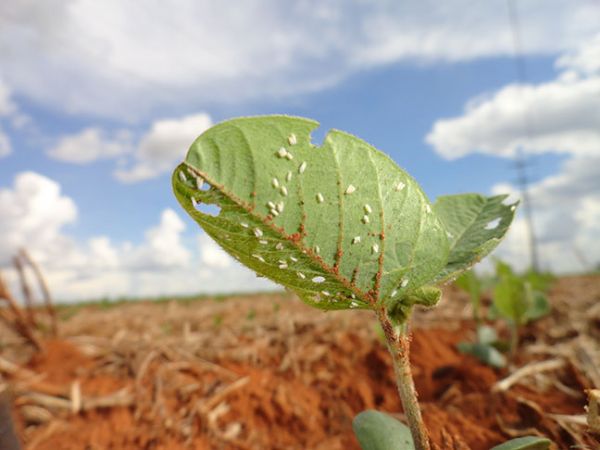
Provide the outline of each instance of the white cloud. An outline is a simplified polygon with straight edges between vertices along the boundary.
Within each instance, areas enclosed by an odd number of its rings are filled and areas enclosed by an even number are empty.
[[[9,116],[16,112],[16,106],[11,98],[11,92],[8,87],[0,77],[0,118]],[[3,130],[0,125],[0,158],[7,156],[12,152],[12,148],[10,140],[7,134]]]
[[[140,5],[137,1],[54,0],[39,2],[29,0],[0,3],[0,59],[4,75],[17,92],[37,102],[71,112],[135,118],[167,108],[180,110],[211,102],[232,102],[266,97],[281,97],[322,88],[365,68],[400,61],[462,61],[481,57],[513,54],[505,0],[474,2],[470,0],[391,2],[373,2],[337,0],[295,2],[280,2],[275,0],[218,2],[185,0]],[[597,5],[590,1],[532,0],[518,5],[525,53],[554,53],[573,48],[597,31]]]
[[[600,33],[594,39],[567,53],[558,59],[557,63],[557,67],[569,69],[584,74],[600,74]]]
[[[4,133],[1,127],[0,128],[0,158],[7,156],[12,152],[12,149],[9,137]]]
[[[115,174],[119,180],[126,182],[136,182],[155,177],[173,169],[176,162],[183,160],[189,147],[198,136],[212,125],[210,116],[204,113],[200,113],[176,119],[166,119],[155,121],[148,132],[142,136],[134,156],[135,160],[132,167],[127,169],[118,169]]]
[[[61,234],[61,230],[67,225],[71,224],[77,219],[77,208],[71,199],[63,195],[59,184],[48,178],[33,172],[22,172],[15,177],[13,189],[0,189],[0,209],[2,216],[0,223],[0,265],[8,264],[11,256],[20,247],[24,246],[31,250],[43,263],[47,263],[53,258],[59,258],[65,249],[72,246],[70,241]]]
[[[538,84],[511,84],[492,94],[480,96],[467,103],[464,113],[460,116],[436,121],[425,140],[443,157],[449,159],[459,158],[474,153],[480,153],[509,158],[514,156],[520,148],[524,153],[536,154],[552,152],[581,157],[594,156],[600,154],[600,70],[600,33],[595,38],[558,59],[557,65],[567,69],[551,81]]]
[[[600,243],[597,237],[600,230],[600,179],[597,168],[600,167],[600,155],[588,158],[574,158],[566,161],[559,173],[531,185],[529,193],[534,209],[534,228],[538,237],[538,243],[542,268],[563,272],[590,270],[600,262]],[[498,255],[510,261],[522,270],[529,264],[529,239],[526,224],[521,214],[511,229],[506,240],[498,251]],[[491,189],[495,193],[512,193],[515,197],[519,195],[516,187],[506,184],[498,184]]]
[[[235,264],[235,260],[231,257],[222,249],[206,234],[201,234],[198,238],[198,245],[200,253],[200,260],[202,264],[210,267],[221,268],[228,268]]]
[[[185,224],[175,211],[167,208],[162,212],[159,223],[147,230],[142,241],[136,244],[125,242],[115,243],[105,236],[94,236],[81,243],[69,235],[68,227],[75,224],[79,212],[72,199],[62,193],[60,185],[55,181],[34,172],[23,172],[16,176],[12,187],[0,188],[0,209],[3,215],[0,224],[0,269],[7,270],[14,282],[15,275],[10,268],[11,258],[20,247],[25,247],[42,266],[55,297],[66,300],[124,296],[153,296],[183,294],[198,292],[225,292],[274,288],[272,283],[259,279],[228,256],[203,234],[199,237],[200,248],[186,244]]]
[[[145,234],[145,245],[126,253],[130,253],[129,261],[129,265],[132,269],[141,270],[159,270],[171,268],[183,268],[190,264],[192,256],[189,250],[185,248],[182,242],[182,234],[185,228],[185,224],[172,209],[166,209],[162,212],[160,223],[156,226],[149,229]]]
[[[61,137],[58,141],[55,146],[48,150],[47,154],[54,159],[77,164],[87,164],[100,159],[111,158],[122,155],[128,151],[130,147],[130,137],[128,132],[121,132],[111,139],[99,128],[92,127],[87,128],[76,134]]]
[[[126,130],[121,130],[115,133],[111,134],[97,127],[89,127],[75,134],[62,136],[54,146],[46,152],[52,158],[66,162],[80,164],[87,164],[100,159],[118,158],[118,167],[114,172],[115,177],[123,182],[132,183],[154,178],[172,170],[177,162],[183,160],[189,147],[198,136],[212,125],[211,117],[205,113],[197,113],[177,118],[160,119],[153,122],[148,129],[139,139],[137,144],[133,144],[132,133]],[[2,141],[0,136],[0,156],[2,148]]]
[[[531,185],[529,191],[534,211],[534,228],[539,239],[539,248],[542,264],[545,268],[563,272],[576,270],[589,269],[600,261],[600,248],[597,237],[599,231],[596,222],[600,208],[600,107],[600,72],[594,55],[600,55],[600,35],[589,42],[559,58],[557,66],[565,68],[565,72],[559,73],[555,80],[535,85],[510,85],[493,94],[469,102],[462,116],[437,121],[426,139],[442,157],[453,160],[476,152],[506,158],[514,157],[519,148],[526,154],[559,153],[568,156],[559,172]],[[529,262],[527,228],[523,218],[518,218],[498,254],[523,269]],[[517,189],[509,184],[499,183],[492,189],[494,193],[507,192],[517,193]],[[529,117],[530,127],[524,125]]]
[[[16,111],[16,106],[11,98],[11,92],[8,86],[7,86],[0,77],[0,117],[4,116],[8,116]]]

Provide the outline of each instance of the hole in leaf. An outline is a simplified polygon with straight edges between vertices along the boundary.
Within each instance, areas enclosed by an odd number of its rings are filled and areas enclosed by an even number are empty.
[[[497,218],[487,223],[485,227],[486,230],[491,230],[497,228],[497,227],[500,223],[501,218]]]
[[[219,215],[221,211],[221,207],[219,205],[215,204],[208,204],[199,202],[195,202],[194,206],[196,210],[207,215],[213,216],[215,217]]]
[[[325,278],[321,276],[316,276],[311,280],[315,283],[323,283],[325,280]]]

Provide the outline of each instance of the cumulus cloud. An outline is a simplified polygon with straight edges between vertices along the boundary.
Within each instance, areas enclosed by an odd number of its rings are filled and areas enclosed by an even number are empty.
[[[234,265],[236,261],[231,257],[222,249],[206,234],[201,234],[198,238],[198,246],[200,254],[200,258],[201,264],[211,267],[226,269]]]
[[[131,131],[123,130],[111,134],[97,127],[90,127],[74,134],[61,136],[56,144],[47,151],[48,156],[64,162],[79,164],[87,164],[101,159],[118,158],[118,167],[114,172],[115,177],[120,181],[128,183],[139,182],[159,176],[172,170],[175,164],[183,159],[190,145],[198,136],[212,125],[211,117],[205,113],[199,113],[176,118],[155,120],[134,144]],[[2,146],[1,134],[0,136],[0,154]]]
[[[22,172],[17,175],[12,186],[0,189],[0,209],[3,214],[0,224],[0,269],[9,271],[13,282],[16,276],[10,269],[11,258],[19,248],[25,247],[42,266],[55,297],[66,300],[124,296],[152,296],[231,291],[233,286],[241,286],[240,290],[273,289],[273,284],[256,277],[228,256],[205,235],[198,237],[199,246],[189,245],[185,232],[186,225],[175,211],[169,208],[162,211],[159,222],[147,230],[141,243],[113,242],[108,236],[93,236],[84,241],[77,240],[69,234],[69,228],[77,225],[78,209],[73,200],[62,192],[61,187],[56,181],[35,172]]]
[[[600,243],[597,238],[600,227],[600,179],[597,168],[600,167],[600,154],[589,158],[574,158],[566,161],[558,174],[551,176],[531,185],[529,193],[534,209],[534,225],[538,235],[538,245],[541,258],[542,268],[563,272],[590,270],[600,263]],[[520,217],[509,232],[506,241],[498,251],[498,256],[505,258],[521,269],[526,268],[529,262],[528,231],[525,221]],[[511,193],[516,197],[520,196],[517,187],[504,183],[493,186],[493,193]]]
[[[519,148],[526,153],[535,154],[551,152],[582,156],[596,155],[600,150],[600,110],[598,106],[600,95],[600,73],[580,77],[572,71],[552,81],[536,85],[510,85],[491,95],[478,98],[468,104],[463,115],[458,117],[438,120],[425,139],[443,158],[456,159],[475,152],[504,157],[514,157]],[[594,43],[600,50],[600,38]]]
[[[50,1],[28,1],[4,2],[0,5],[0,57],[4,74],[16,91],[40,103],[74,112],[133,118],[168,107],[186,107],[213,102],[232,102],[266,97],[280,97],[319,89],[365,68],[401,61],[463,61],[475,58],[513,54],[505,0],[474,2],[469,0],[393,2],[373,2],[337,0],[297,2],[280,2],[275,0],[219,2],[182,0],[141,5],[133,0],[108,0],[100,3],[88,0]],[[572,48],[597,32],[597,5],[588,1],[533,0],[519,5],[526,54],[554,53]]]
[[[453,159],[476,153],[506,158],[514,157],[519,150],[526,154],[559,153],[567,157],[559,172],[531,185],[529,191],[534,211],[535,229],[538,234],[541,258],[547,269],[562,271],[589,269],[600,261],[600,246],[597,242],[597,226],[593,223],[600,208],[600,178],[597,171],[600,166],[600,72],[595,55],[600,55],[600,35],[578,48],[558,58],[557,67],[563,69],[555,80],[535,85],[510,85],[493,94],[469,102],[462,116],[437,121],[426,139],[443,158]],[[520,267],[528,263],[527,242],[527,226],[520,218],[512,228],[506,242],[498,252]],[[493,191],[517,193],[517,189],[509,184],[501,183],[494,186]],[[524,125],[528,119],[531,125]]]
[[[25,246],[35,252],[35,256],[45,263],[58,256],[66,249],[72,247],[72,242],[60,233],[64,227],[74,222],[77,217],[77,209],[72,199],[63,195],[59,184],[44,176],[34,172],[22,172],[15,177],[14,186],[9,188],[0,189],[0,209],[2,216],[0,223],[0,265],[8,264],[12,255],[20,247]],[[37,251],[44,248],[43,252]]]
[[[130,134],[124,131],[118,133],[113,137],[109,137],[100,129],[96,127],[91,127],[85,129],[78,133],[61,137],[55,145],[48,150],[47,154],[54,159],[77,164],[87,164],[100,159],[111,158],[125,154],[130,148]]]
[[[135,152],[133,166],[125,169],[118,169],[115,174],[119,180],[126,182],[136,182],[155,177],[173,169],[175,163],[183,159],[190,145],[198,136],[212,125],[212,121],[209,115],[204,113],[200,113],[183,117],[178,119],[166,119],[155,121],[148,132],[143,135]]]
[[[0,117],[9,115],[16,111],[16,106],[12,100],[10,91],[8,87],[0,77]]]
[[[1,127],[0,128],[0,158],[7,156],[12,152],[12,149],[9,137],[4,133]]]
[[[16,111],[16,106],[11,98],[11,93],[8,87],[0,77],[0,118],[7,117]],[[3,130],[1,125],[0,128],[0,158],[7,156],[12,152],[12,148],[10,140],[7,134]]]

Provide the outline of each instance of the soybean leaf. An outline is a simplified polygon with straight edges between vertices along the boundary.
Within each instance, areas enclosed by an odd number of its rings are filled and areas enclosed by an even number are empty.
[[[507,205],[503,203],[507,196],[501,195],[490,197],[486,197],[476,194],[462,194],[439,197],[434,205],[434,211],[442,221],[447,230],[450,243],[450,251],[448,261],[445,267],[436,277],[436,281],[443,281],[454,277],[472,266],[488,254],[500,243],[513,219],[517,203]]]
[[[473,315],[476,322],[479,323],[480,319],[480,306],[482,291],[482,284],[472,269],[460,275],[455,281],[455,284],[460,288],[469,294],[473,310]]]
[[[479,343],[490,345],[495,344],[498,340],[498,336],[496,331],[493,327],[486,325],[482,325],[477,328],[477,339]]]
[[[414,450],[414,443],[409,428],[389,415],[373,410],[368,410],[360,413],[353,419],[353,430],[361,446],[362,450]]]
[[[497,311],[503,316],[511,320],[516,324],[520,324],[524,323],[526,314],[528,307],[525,285],[517,276],[505,276],[500,279],[495,288],[493,301]]]
[[[458,344],[458,350],[462,353],[469,354],[473,356],[483,363],[492,367],[497,368],[505,367],[506,363],[506,358],[492,345],[479,342],[475,343],[462,342]]]
[[[430,291],[419,291],[421,287],[431,282],[444,266],[448,257],[448,241],[444,227],[418,184],[388,157],[365,142],[349,134],[335,130],[329,131],[322,146],[312,145],[310,134],[319,124],[311,120],[282,116],[267,116],[229,120],[208,130],[193,143],[184,162],[175,169],[172,181],[176,197],[183,207],[218,244],[235,258],[256,272],[294,291],[307,303],[323,309],[369,308],[381,301],[391,306],[404,302],[427,302],[434,298]],[[216,205],[221,209],[217,215],[206,214],[196,206],[200,203]]]
[[[552,442],[548,439],[535,436],[525,436],[527,437],[516,438],[494,447],[489,450],[548,450]]]
[[[551,309],[550,304],[547,298],[543,293],[536,291],[532,291],[530,295],[530,299],[526,313],[526,320],[530,321],[539,319],[549,314]]]

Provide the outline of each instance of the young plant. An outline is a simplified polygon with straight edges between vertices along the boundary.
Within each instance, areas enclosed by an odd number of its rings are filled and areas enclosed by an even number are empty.
[[[455,280],[455,285],[468,293],[471,301],[473,312],[473,319],[476,324],[477,338],[476,342],[462,342],[457,345],[460,352],[470,354],[491,367],[500,368],[505,366],[506,360],[497,347],[499,343],[498,337],[495,329],[482,323],[480,308],[481,304],[481,299],[484,289],[484,282],[475,274],[473,270],[469,270]]]
[[[408,428],[400,422],[389,415],[373,410],[366,410],[357,415],[353,421],[353,428],[359,442],[363,450],[402,450],[414,448],[412,437]],[[549,450],[551,441],[545,438],[536,436],[527,436],[513,439],[512,439],[492,448],[491,450]]]
[[[529,322],[545,316],[550,313],[550,306],[545,294],[539,289],[547,289],[549,284],[547,276],[542,276],[533,272],[529,272],[522,276],[517,275],[508,264],[497,260],[496,268],[497,283],[494,288],[494,307],[496,312],[508,321],[511,332],[510,346],[511,354],[515,354],[519,341],[519,331],[521,327]]]
[[[293,291],[307,304],[322,309],[367,309],[373,311],[381,324],[393,362],[398,389],[416,450],[430,449],[429,440],[422,419],[410,370],[408,321],[413,305],[434,306],[442,294],[436,285],[454,278],[477,262],[498,245],[513,219],[516,204],[504,205],[505,196],[486,197],[475,194],[442,196],[432,205],[415,180],[384,154],[358,138],[337,130],[329,131],[321,147],[311,143],[311,132],[319,125],[314,120],[283,116],[265,116],[235,119],[216,125],[201,135],[192,145],[184,162],[175,169],[172,180],[175,194],[181,205],[222,248],[247,267]],[[215,216],[199,209],[198,204],[217,206],[220,211]]]

